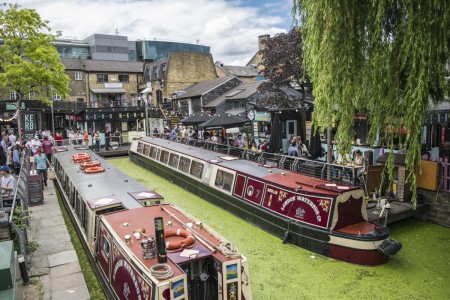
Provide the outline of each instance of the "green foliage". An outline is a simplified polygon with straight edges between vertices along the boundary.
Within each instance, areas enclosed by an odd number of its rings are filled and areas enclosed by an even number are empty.
[[[362,113],[368,115],[370,122],[370,137],[375,141],[377,133],[384,132],[384,140],[379,143],[391,150],[387,166],[389,176],[392,181],[394,141],[400,128],[405,128],[407,132],[405,139],[401,141],[404,148],[408,150],[406,159],[407,169],[411,171],[408,180],[411,184],[415,200],[416,184],[414,169],[416,164],[420,163],[421,153],[420,134],[426,109],[431,101],[438,102],[443,101],[450,85],[445,79],[446,69],[445,64],[449,61],[450,16],[449,1],[378,0],[368,1],[358,1],[294,0],[293,14],[300,19],[303,27],[304,55],[306,66],[314,86],[315,108],[314,123],[324,129],[333,122],[333,115],[339,126],[335,139],[342,155],[350,152],[353,135],[354,115]]]
[[[0,48],[0,89],[9,94],[9,91],[15,91],[18,95],[18,108],[22,98],[31,92],[35,93],[35,98],[50,103],[51,95],[55,92],[63,97],[67,97],[69,90],[69,78],[64,72],[64,66],[60,61],[58,53],[53,44],[57,36],[50,33],[50,28],[47,26],[48,22],[42,20],[37,12],[32,9],[24,9],[16,4],[0,4],[0,39],[4,41]],[[1,6],[5,6],[4,10]]]
[[[15,225],[21,230],[25,232],[29,227],[29,225],[27,225],[27,220],[28,218],[27,211],[23,210],[23,206],[19,206],[14,209],[13,220],[12,220]],[[25,250],[26,254],[30,254],[36,251],[40,246],[40,244],[36,242],[32,241],[26,241],[25,244]],[[20,244],[19,237],[15,231],[13,231],[13,236],[14,248],[16,251],[20,251]]]

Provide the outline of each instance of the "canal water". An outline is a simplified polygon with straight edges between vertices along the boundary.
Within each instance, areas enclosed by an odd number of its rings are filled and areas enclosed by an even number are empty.
[[[328,258],[289,244],[282,244],[282,236],[273,236],[188,192],[174,184],[131,162],[126,157],[108,160],[115,166],[165,197],[165,202],[174,203],[214,229],[237,246],[240,251],[248,257],[253,295],[255,300],[345,299],[450,299],[450,229],[413,218],[390,224],[391,236],[403,244],[402,250],[385,265],[370,267],[355,265]]]

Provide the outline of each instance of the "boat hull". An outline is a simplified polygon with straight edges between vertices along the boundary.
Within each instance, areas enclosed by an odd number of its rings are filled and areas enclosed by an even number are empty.
[[[372,249],[347,247],[342,245],[334,245],[329,242],[331,238],[330,233],[326,230],[307,225],[303,223],[292,221],[285,217],[273,213],[261,207],[224,193],[176,170],[168,167],[153,160],[130,151],[129,156],[131,161],[161,176],[169,181],[178,185],[188,191],[206,200],[211,203],[220,207],[270,233],[280,238],[284,243],[288,242],[316,253],[352,263],[367,265],[373,265],[382,264],[388,261],[388,257],[380,253],[376,250],[376,246],[389,236],[377,237],[367,243],[372,246]],[[350,245],[353,243],[349,240]]]

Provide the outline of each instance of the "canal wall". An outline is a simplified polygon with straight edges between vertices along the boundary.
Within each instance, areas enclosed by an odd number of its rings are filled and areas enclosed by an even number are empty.
[[[450,193],[441,191],[436,193],[437,192],[422,189],[418,189],[417,194],[423,196],[423,203],[429,204],[429,208],[423,213],[418,216],[420,218],[426,221],[429,221],[446,227],[450,227]]]

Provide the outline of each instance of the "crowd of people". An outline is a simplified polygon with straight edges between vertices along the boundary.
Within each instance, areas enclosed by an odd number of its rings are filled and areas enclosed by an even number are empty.
[[[250,149],[256,151],[268,151],[268,146],[269,144],[267,140],[262,140],[256,141],[252,135],[253,134],[246,134],[244,130],[241,130],[238,134],[230,133],[224,133],[227,131],[201,130],[197,130],[190,126],[183,126],[179,125],[172,128],[165,126],[163,134],[171,140],[178,140],[183,143],[193,145],[197,141],[206,141],[226,145],[233,146],[233,147]],[[161,135],[156,127],[153,131],[153,135]]]

